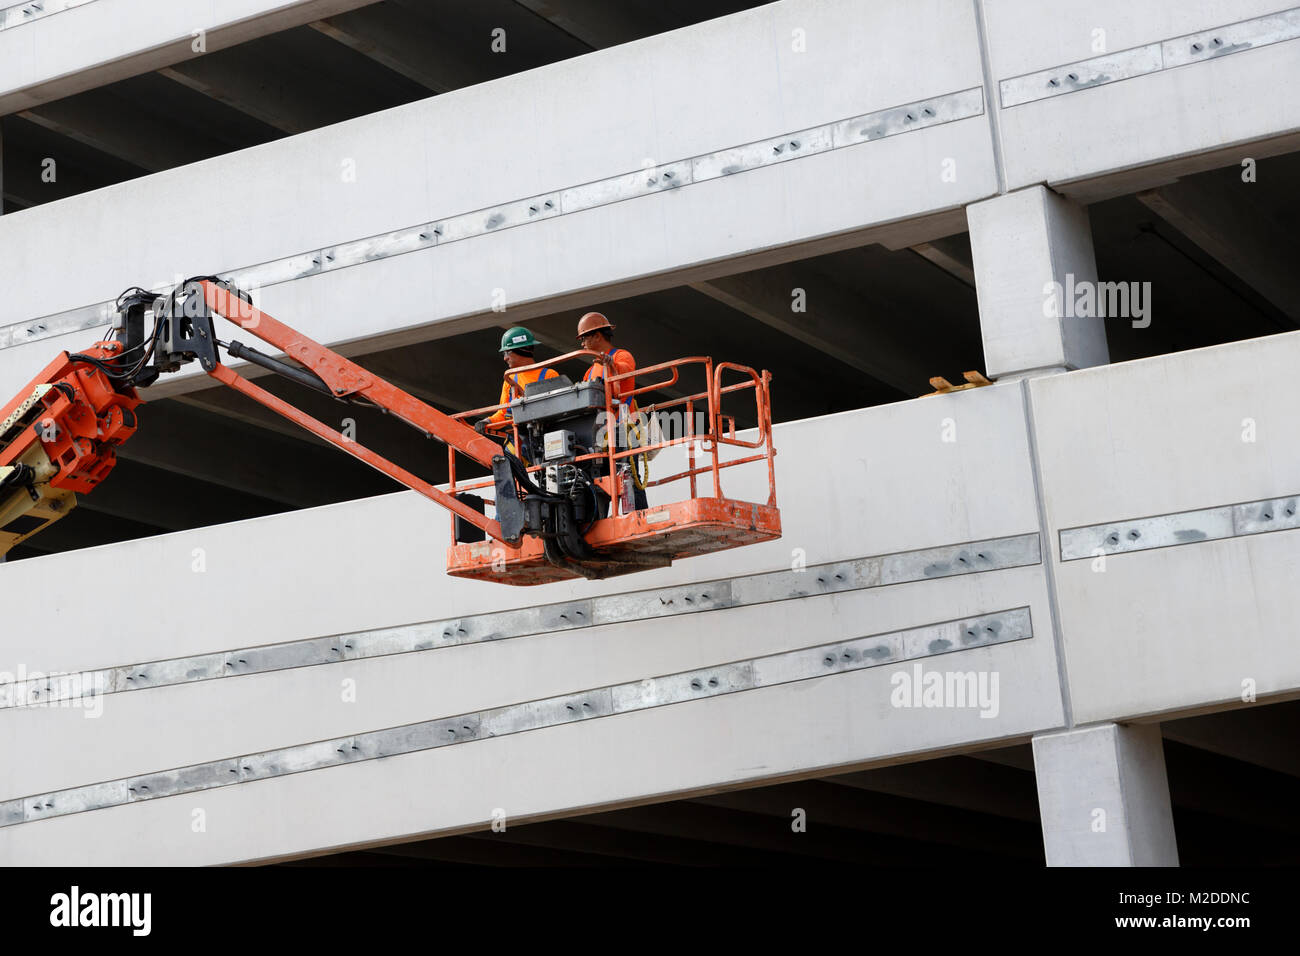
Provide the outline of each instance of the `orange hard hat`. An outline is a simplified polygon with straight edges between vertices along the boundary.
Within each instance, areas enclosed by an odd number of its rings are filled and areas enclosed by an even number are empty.
[[[615,328],[604,315],[598,312],[588,312],[582,316],[578,323],[577,332],[579,342],[585,334],[595,331],[602,331],[607,329],[611,331]]]

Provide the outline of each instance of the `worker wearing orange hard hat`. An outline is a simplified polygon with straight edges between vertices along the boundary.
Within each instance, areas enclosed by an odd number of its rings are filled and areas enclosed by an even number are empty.
[[[591,381],[605,376],[606,362],[612,369],[612,374],[621,374],[634,371],[636,366],[633,355],[626,349],[613,346],[613,336],[615,328],[604,315],[598,312],[587,312],[578,322],[577,337],[580,347],[601,353],[602,359],[595,360],[585,374],[583,381]],[[614,398],[630,406],[634,402],[628,395],[635,387],[635,378],[626,378],[613,384]]]
[[[578,322],[577,337],[580,347],[599,353],[585,374],[582,381],[587,382],[606,377],[607,366],[611,377],[632,372],[636,367],[635,359],[627,349],[613,346],[614,326],[603,313],[592,311],[583,315]],[[611,387],[614,400],[621,407],[616,410],[627,420],[636,410],[636,403],[631,394],[635,388],[635,378],[630,376],[613,383]],[[634,477],[633,498],[637,511],[647,507],[646,494],[638,473],[638,467],[644,467],[643,456],[636,456],[631,460]]]

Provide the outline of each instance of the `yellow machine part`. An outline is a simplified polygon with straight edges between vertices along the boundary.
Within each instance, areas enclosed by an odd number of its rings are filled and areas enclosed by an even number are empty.
[[[16,464],[25,464],[34,469],[36,478],[30,490],[26,487],[12,489],[0,498],[0,556],[30,537],[44,530],[71,511],[77,504],[76,494],[68,490],[51,487],[48,482],[50,477],[57,473],[56,467],[50,463],[42,445],[36,443],[17,460]],[[0,466],[0,482],[14,468]]]

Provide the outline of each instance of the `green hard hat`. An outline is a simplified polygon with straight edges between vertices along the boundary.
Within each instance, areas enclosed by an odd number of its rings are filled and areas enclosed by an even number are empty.
[[[509,329],[502,335],[500,353],[521,349],[532,349],[538,344],[532,333],[526,327],[517,326]]]

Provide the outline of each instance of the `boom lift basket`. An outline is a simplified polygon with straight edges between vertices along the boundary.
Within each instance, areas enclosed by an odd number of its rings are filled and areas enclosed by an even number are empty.
[[[780,538],[781,524],[776,499],[768,372],[698,356],[684,358],[576,385],[565,378],[540,380],[509,406],[510,417],[490,430],[513,450],[541,451],[526,467],[539,486],[555,488],[556,467],[578,466],[602,473],[596,481],[608,502],[608,515],[593,520],[583,534],[595,560],[554,563],[541,539],[527,536],[515,547],[497,540],[456,541],[447,550],[447,571],[450,575],[514,585],[533,585],[578,578],[603,578],[670,565],[672,561]],[[544,419],[550,438],[563,433],[566,408],[572,409],[573,432],[581,435],[584,412],[591,413],[614,439],[579,446],[568,453],[560,440],[542,447],[526,433],[533,422]],[[654,471],[669,470],[643,483],[652,499],[670,497],[675,487],[686,494],[680,500],[658,500],[639,512],[627,508],[620,487],[619,472],[646,474],[648,458],[654,458]],[[752,470],[766,468],[766,501],[730,499],[723,493],[722,479],[732,467]],[[449,495],[492,495],[493,480],[458,481],[455,452],[449,450]],[[735,416],[723,413],[723,397],[752,398],[749,420],[757,423],[746,438],[737,434]],[[635,403],[625,411],[614,395],[615,385],[626,379],[655,380],[621,396]],[[545,362],[512,370],[509,376],[595,354],[581,349]],[[702,370],[704,390],[684,393],[683,378],[697,379]],[[499,404],[453,416],[462,420],[495,412]],[[727,371],[738,380],[723,384]],[[631,440],[618,440],[630,431]]]

